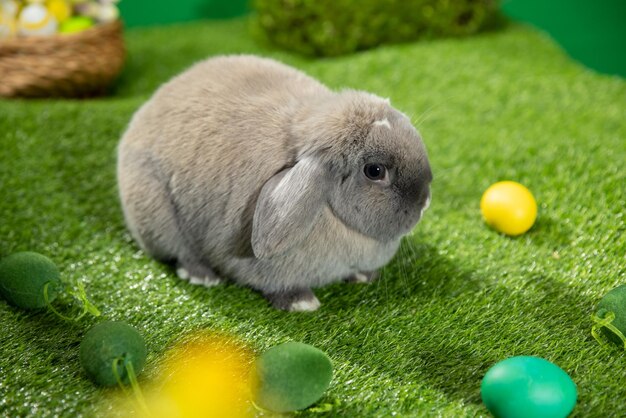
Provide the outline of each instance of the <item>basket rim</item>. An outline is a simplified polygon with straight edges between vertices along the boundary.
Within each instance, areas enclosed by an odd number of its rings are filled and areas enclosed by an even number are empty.
[[[120,31],[123,25],[121,19],[117,19],[113,21],[96,25],[86,30],[74,33],[62,34],[58,33],[53,35],[42,36],[31,36],[17,37],[1,40],[0,38],[0,52],[2,49],[27,48],[33,46],[40,47],[44,45],[61,45],[98,37],[104,32],[116,31]]]

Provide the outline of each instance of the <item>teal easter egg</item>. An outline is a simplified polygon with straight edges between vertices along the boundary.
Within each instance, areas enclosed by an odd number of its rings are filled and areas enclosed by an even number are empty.
[[[113,368],[116,359],[121,359],[117,363],[117,372],[123,383],[128,383],[129,375],[124,363],[131,362],[136,376],[140,373],[145,363],[147,353],[143,337],[135,328],[123,322],[117,321],[104,321],[93,326],[85,335],[80,345],[79,352],[80,361],[88,376],[96,383],[103,386],[112,386],[118,384]]]
[[[489,411],[497,418],[564,418],[568,416],[576,404],[577,394],[576,386],[567,373],[554,364],[542,358],[527,356],[519,356],[506,359],[497,363],[489,369],[482,381],[481,388],[482,400]]]
[[[255,368],[257,375],[258,387],[255,401],[263,408],[276,412],[285,412],[294,411],[306,408],[319,400],[329,386],[332,376],[332,363],[326,354],[320,350],[307,344],[296,342],[288,342],[272,348],[265,352],[257,359]]]
[[[39,309],[46,306],[46,301],[44,295],[44,289],[47,284],[48,303],[53,301],[62,287],[58,268],[50,259],[38,253],[32,252],[17,252],[0,260],[0,294],[6,301],[15,306],[26,309]]]
[[[613,326],[624,336],[626,336],[626,284],[617,287],[606,294],[601,300],[598,305],[598,309],[596,315],[600,318],[605,318],[609,315],[614,316],[613,320],[609,323]],[[619,345],[624,346],[626,342],[612,330],[606,327],[602,327],[602,330],[609,339]]]

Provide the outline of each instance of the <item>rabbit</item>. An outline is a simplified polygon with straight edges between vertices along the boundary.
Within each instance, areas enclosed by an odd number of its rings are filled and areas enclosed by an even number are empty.
[[[403,236],[412,230],[429,204],[432,174],[424,143],[407,116],[392,107],[389,100],[361,91],[347,89],[336,92],[300,71],[274,60],[250,55],[230,55],[210,58],[198,63],[162,86],[133,116],[119,143],[117,173],[120,198],[127,228],[142,249],[156,259],[173,265],[179,278],[213,287],[225,278],[259,291],[275,308],[290,311],[314,311],[321,305],[311,289],[339,281],[371,281],[396,252]]]

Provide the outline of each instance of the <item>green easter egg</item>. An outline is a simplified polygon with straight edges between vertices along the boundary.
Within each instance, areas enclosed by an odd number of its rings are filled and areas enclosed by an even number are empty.
[[[93,20],[90,18],[82,16],[75,16],[77,17],[72,17],[62,22],[59,28],[59,32],[62,33],[69,34],[83,31],[92,27],[94,24]]]
[[[489,369],[482,381],[481,388],[482,400],[489,411],[497,418],[564,418],[568,416],[576,404],[577,394],[576,386],[568,374],[556,365],[542,358],[527,356],[519,356],[506,359],[497,363]]]
[[[59,271],[55,264],[48,258],[38,253],[32,252],[19,252],[8,256],[0,261],[0,294],[6,301],[15,306],[26,309],[38,309],[46,306],[44,295],[44,287],[48,282],[48,301],[52,302],[62,288]]]
[[[596,315],[601,318],[605,318],[611,311],[615,317],[610,323],[626,337],[626,284],[617,287],[606,294],[601,300],[598,305],[598,309]],[[612,341],[622,346],[625,344],[620,337],[607,327],[601,327],[606,336]]]
[[[103,386],[112,386],[118,384],[117,380],[113,371],[113,364],[116,359],[123,359],[118,363],[117,372],[124,383],[128,382],[128,373],[123,363],[127,361],[132,363],[135,374],[139,374],[144,366],[147,353],[143,337],[135,328],[123,322],[115,321],[104,321],[93,326],[85,335],[80,345],[79,355],[80,361],[88,376],[96,383]]]
[[[303,409],[313,404],[320,399],[328,387],[332,377],[332,363],[326,354],[320,350],[307,344],[295,342],[288,342],[272,348],[261,355],[256,362],[256,371],[258,379],[257,403],[263,408],[276,412],[285,412]]]

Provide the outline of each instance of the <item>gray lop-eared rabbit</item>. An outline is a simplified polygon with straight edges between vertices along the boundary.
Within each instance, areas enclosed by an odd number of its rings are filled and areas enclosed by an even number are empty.
[[[336,281],[372,281],[377,269],[388,263],[398,248],[402,236],[412,230],[429,204],[432,175],[424,144],[408,118],[390,105],[389,101],[365,92],[349,90],[335,92],[297,70],[269,59],[243,55],[214,57],[199,63],[162,86],[135,114],[118,148],[118,177],[121,200],[127,225],[141,247],[157,259],[175,264],[178,276],[195,284],[215,285],[224,277],[260,291],[276,308],[295,311],[316,310],[320,304],[311,289]]]

